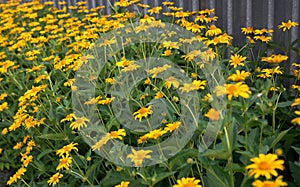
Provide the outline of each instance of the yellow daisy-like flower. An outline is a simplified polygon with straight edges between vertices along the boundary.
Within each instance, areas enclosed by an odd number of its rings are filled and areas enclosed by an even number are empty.
[[[284,161],[285,160],[278,160],[278,156],[275,154],[266,154],[268,155],[263,154],[259,154],[259,156],[254,158],[249,159],[253,162],[253,163],[247,166],[246,167],[247,170],[249,170],[249,174],[250,176],[254,176],[254,178],[258,178],[260,176],[264,176],[267,178],[265,179],[270,179],[272,175],[276,177],[278,176],[276,169],[283,170],[284,170],[284,165],[283,167]]]
[[[162,7],[158,6],[159,7],[153,7],[153,8],[148,10],[148,14],[149,12],[151,16],[153,14],[158,14],[160,11],[161,9],[162,11]]]
[[[253,187],[276,187],[287,186],[287,183],[282,181],[282,176],[278,176],[280,177],[277,177],[275,181],[264,181],[256,180],[252,183]]]
[[[298,26],[298,22],[294,22],[290,20],[286,21],[288,22],[282,22],[278,27],[278,28],[283,30],[284,31],[289,30],[293,27],[294,27]]]
[[[205,90],[206,80],[203,81],[199,80],[195,80],[190,84],[185,83],[183,86],[183,87],[178,88],[183,92],[187,92],[194,91],[201,89],[203,90],[204,88]]]
[[[124,57],[122,57],[121,60],[122,61],[116,62],[116,66],[121,67],[126,67],[133,63],[135,61],[131,60],[128,60]]]
[[[254,31],[253,27],[248,27],[246,28],[241,28],[242,33],[246,35],[249,34],[253,34],[254,32]]]
[[[132,148],[132,153],[127,156],[127,158],[130,158],[132,162],[133,162],[135,167],[137,167],[141,166],[144,159],[147,158],[151,158],[150,154],[149,156],[148,154],[152,152],[151,150],[141,150],[137,151],[133,149]]]
[[[239,71],[241,70],[236,70],[235,74],[230,75],[227,79],[228,80],[229,80],[237,82],[245,80],[245,78],[246,78],[252,73],[248,72],[244,71],[245,70]]]
[[[214,25],[211,25],[209,29],[209,30],[206,31],[205,36],[214,36],[218,35],[222,33],[222,30]]]
[[[291,106],[293,107],[294,106],[300,105],[300,98],[296,98],[292,104]]]
[[[53,186],[57,184],[59,181],[59,179],[63,177],[63,174],[60,174],[59,172],[57,173],[50,177],[51,178],[47,181],[48,183],[48,184]]]
[[[56,155],[63,156],[61,155],[66,154],[67,157],[72,150],[78,151],[78,150],[75,146],[79,144],[77,143],[75,143],[71,142],[70,144],[66,145],[60,149],[56,151]]]
[[[176,79],[175,77],[171,76],[166,79],[165,80],[165,87],[169,89],[170,89],[173,84],[174,88],[178,88],[180,84]]]
[[[184,177],[179,180],[177,180],[177,184],[173,185],[173,187],[203,187],[199,184],[200,182],[200,180],[198,179],[193,178],[195,177],[190,178],[186,178]]]
[[[267,43],[273,38],[271,36],[267,36],[261,35],[263,36],[254,36],[255,41],[256,40],[261,40],[259,41]]]
[[[131,183],[127,181],[122,181],[119,185],[115,185],[115,187],[129,187],[127,186]]]
[[[147,116],[152,114],[153,112],[151,109],[152,106],[151,105],[147,107],[142,107],[137,111],[133,113],[135,119],[137,119],[138,117],[139,121],[141,121],[143,117],[147,118]]]
[[[167,124],[165,128],[163,129],[166,131],[172,132],[178,128],[180,128],[178,127],[182,124],[181,123],[180,121],[174,121],[176,122]]]
[[[287,60],[288,58],[288,56],[279,54],[276,55],[274,54],[269,57],[262,57],[262,60],[260,61],[267,62],[273,64],[278,64],[282,62]]]
[[[170,68],[171,68],[171,66],[167,64],[166,64],[162,66],[155,67],[149,70],[147,70],[147,73],[150,75],[152,75],[152,78],[155,78],[158,74],[163,72]]]
[[[114,139],[118,139],[122,140],[124,138],[121,136],[126,136],[126,133],[124,129],[118,129],[120,130],[110,132],[109,135],[110,137]]]
[[[232,55],[231,54],[230,60],[230,62],[229,60],[231,66],[234,66],[235,69],[237,66],[244,66],[244,63],[243,63],[245,60],[247,58],[240,55],[236,54]]]
[[[70,124],[71,129],[73,130],[75,129],[80,130],[80,128],[85,127],[87,126],[86,122],[89,122],[89,118],[88,120],[87,118],[83,116],[84,117],[76,117],[75,115],[75,121]]]
[[[206,117],[213,121],[216,121],[220,119],[220,113],[216,110],[212,108],[205,114],[205,118]]]
[[[100,150],[103,145],[104,145],[111,139],[110,136],[106,135],[105,134],[102,138],[91,147],[93,151],[98,150]]]
[[[61,158],[57,167],[56,170],[59,170],[64,169],[69,170],[72,162],[72,157],[70,157],[62,155],[62,158]]]
[[[240,96],[244,98],[249,98],[249,94],[251,94],[250,88],[249,88],[247,84],[244,84],[243,82],[239,82],[235,84],[226,84],[223,86],[217,86],[214,91],[214,94],[215,92],[217,96],[220,96],[226,94],[228,95],[228,100],[232,101],[232,97],[238,97]]]

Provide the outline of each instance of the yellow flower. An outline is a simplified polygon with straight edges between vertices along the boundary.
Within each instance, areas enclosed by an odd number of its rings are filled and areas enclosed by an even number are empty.
[[[112,138],[117,139],[117,138],[121,140],[124,138],[121,136],[126,136],[126,133],[124,129],[120,129],[117,131],[113,131],[109,133],[109,136]]]
[[[240,55],[236,54],[232,55],[231,56],[229,62],[231,62],[230,64],[232,67],[233,65],[235,69],[237,66],[244,66],[244,63],[243,63],[245,60],[247,58]]]
[[[180,44],[177,42],[168,41],[164,41],[162,45],[164,48],[169,49],[179,49]]]
[[[22,162],[22,166],[27,167],[30,162],[32,162],[33,156],[32,155],[28,156],[24,157],[25,158],[21,160]]]
[[[129,187],[127,186],[131,183],[127,181],[122,181],[119,185],[115,185],[115,187]]]
[[[72,150],[78,151],[78,150],[75,146],[79,144],[77,143],[75,143],[71,142],[70,144],[66,145],[60,149],[56,151],[56,155],[63,156],[63,154],[66,154],[67,157]]]
[[[73,79],[69,79],[68,81],[63,84],[63,85],[67,87],[67,86],[71,87],[75,81],[74,77]]]
[[[67,121],[71,121],[75,118],[75,114],[73,113],[69,114],[65,117],[65,118],[60,121],[61,122]]]
[[[20,179],[23,174],[24,176],[25,171],[26,173],[26,168],[22,167],[19,169],[18,170],[18,171],[12,176],[10,178],[7,182],[8,185],[10,185],[15,182],[19,179]]]
[[[300,125],[300,117],[298,117],[293,119],[292,119],[291,123]]]
[[[216,110],[212,108],[204,115],[207,117],[211,120],[214,121],[216,121],[220,119],[220,113]]]
[[[153,139],[155,140],[159,138],[167,132],[167,131],[161,129],[161,128],[159,129],[151,130],[151,131],[143,136],[142,136],[141,140],[142,138],[145,142],[146,139]]]
[[[159,99],[163,97],[164,96],[162,92],[160,91],[158,91],[155,96],[154,98],[157,99]]]
[[[56,170],[60,170],[65,168],[67,170],[71,169],[70,168],[70,166],[72,162],[72,157],[67,156],[63,155],[62,156],[62,157],[59,161],[59,163],[57,167],[56,166]]]
[[[300,98],[296,98],[292,104],[291,106],[295,106],[300,105]]]
[[[244,70],[240,71],[241,70],[236,70],[235,74],[230,75],[227,79],[227,80],[231,80],[237,82],[245,80],[245,78],[249,76],[251,73],[249,72],[245,72]]]
[[[57,184],[59,181],[59,179],[63,177],[63,174],[60,174],[59,172],[57,173],[50,177],[51,178],[47,181],[48,183],[48,184],[53,186]]]
[[[127,66],[122,69],[121,72],[131,72],[136,70],[141,67],[140,66],[140,65],[135,64],[131,64]]]
[[[101,150],[99,149],[104,145],[111,139],[109,135],[105,134],[107,135],[105,135],[97,142],[91,147],[93,151],[97,150]]]
[[[228,95],[228,100],[230,100],[231,102],[233,95],[234,97],[238,97],[240,96],[244,98],[249,98],[249,94],[251,94],[250,88],[249,88],[247,84],[244,84],[243,82],[239,82],[235,84],[226,84],[223,86],[217,86],[214,91],[218,97],[219,96],[226,94]]]
[[[282,62],[282,61],[286,61],[288,58],[288,56],[279,54],[276,55],[274,54],[269,57],[262,57],[262,61],[267,62],[273,64],[278,64]]]
[[[130,158],[132,162],[133,162],[135,167],[137,167],[141,166],[144,159],[147,158],[151,158],[150,154],[149,156],[148,154],[152,152],[151,150],[141,150],[135,151],[137,150],[132,149],[132,153],[127,156],[127,158]]]
[[[261,36],[254,36],[254,37],[255,40],[259,40],[263,42],[267,43],[273,38],[269,36],[265,36],[263,35]]]
[[[168,56],[172,55],[172,51],[170,50],[165,50],[163,54],[161,55],[164,56]]]
[[[95,97],[97,98],[92,98],[88,101],[87,101],[83,104],[92,105],[97,104],[99,101],[99,99],[103,98],[100,96]]]
[[[114,99],[114,97],[110,98],[107,98],[99,101],[98,104],[107,105],[111,103]]]
[[[199,185],[200,181],[199,179],[195,179],[194,177],[190,178],[189,177],[187,178],[184,177],[179,180],[177,180],[177,184],[173,185],[173,187],[201,187],[203,186]]]
[[[276,150],[276,154],[279,156],[283,154],[283,150],[279,148],[277,149]]]
[[[282,31],[290,30],[292,26],[293,27],[298,26],[298,22],[294,22],[290,20],[286,21],[288,22],[282,22],[278,27],[278,28],[284,30]]]
[[[2,100],[8,96],[6,93],[4,93],[0,95],[0,100]]]
[[[179,82],[176,80],[177,79],[172,76],[171,76],[166,79],[165,80],[165,87],[169,89],[170,89],[173,84],[174,88],[178,88],[179,86]]]
[[[201,89],[205,89],[206,81],[206,80],[203,81],[199,80],[195,80],[190,84],[185,83],[184,86],[179,88],[182,92],[186,92],[195,91]]]
[[[253,34],[254,32],[254,31],[253,27],[248,27],[246,28],[241,28],[243,34],[247,35],[248,34]]]
[[[0,148],[0,154],[2,154],[3,150],[4,149]]]
[[[23,144],[23,142],[18,142],[13,148],[14,150],[18,150],[18,149],[22,148]]]
[[[251,93],[250,89],[247,84],[244,84],[243,82],[239,82],[235,84],[227,84],[225,85],[226,89],[226,94],[228,95],[228,99],[231,100],[233,96],[236,97],[240,96],[244,98],[249,98],[249,94],[251,94]]]
[[[75,115],[75,121],[70,124],[71,129],[73,130],[75,129],[80,130],[80,128],[85,127],[87,126],[86,122],[90,122],[88,121],[90,120],[85,117],[76,117]]]
[[[124,56],[123,58],[122,56],[121,61],[117,62],[116,65],[118,67],[126,67],[133,63],[135,61],[131,60],[133,61],[127,60]]]
[[[209,29],[209,30],[206,31],[205,36],[214,36],[218,35],[222,33],[222,30],[214,25],[211,25]]]
[[[172,132],[178,128],[179,128],[179,127],[181,123],[180,121],[178,121],[171,123],[167,124],[165,128],[163,129],[166,131]]]
[[[277,177],[275,181],[264,181],[256,180],[252,183],[253,187],[276,187],[287,186],[287,183],[282,181],[282,176],[278,176],[280,177]]]
[[[165,6],[170,6],[174,4],[174,2],[165,1],[161,3]]]
[[[162,7],[158,6],[159,7],[153,7],[153,8],[148,10],[148,14],[149,12],[151,16],[153,14],[155,13],[157,14],[161,11],[159,10],[162,10]]]
[[[278,160],[278,156],[275,154],[266,154],[268,155],[263,154],[259,154],[259,156],[254,158],[249,159],[253,162],[253,163],[247,166],[246,167],[247,171],[249,168],[249,175],[252,176],[254,175],[254,178],[258,178],[260,176],[264,176],[267,178],[265,179],[270,179],[272,175],[276,177],[277,177],[278,173],[277,173],[276,169],[283,170],[284,170],[284,165],[283,167],[284,161],[285,160]]]
[[[192,25],[189,25],[185,28],[188,30],[190,30],[194,33],[200,33],[202,29],[205,29],[206,27],[202,25],[194,24],[190,24]]]
[[[8,108],[8,104],[9,103],[5,102],[1,104],[0,107],[0,112]]]
[[[207,94],[203,97],[202,101],[212,101],[212,99],[213,99],[211,94],[209,93]],[[225,93],[224,92],[224,94],[225,94]]]
[[[111,84],[113,84],[117,81],[113,78],[107,78],[106,77],[105,82]]]
[[[282,74],[284,73],[280,70],[280,66],[276,66],[275,68],[269,69],[265,69],[261,70],[262,73],[266,73],[264,74],[256,75],[259,77],[263,78],[267,78],[272,77],[273,74]]]
[[[147,118],[147,116],[152,114],[153,112],[151,109],[152,106],[151,105],[147,107],[142,107],[137,111],[133,113],[135,119],[139,118],[139,121],[141,121],[143,117]]]

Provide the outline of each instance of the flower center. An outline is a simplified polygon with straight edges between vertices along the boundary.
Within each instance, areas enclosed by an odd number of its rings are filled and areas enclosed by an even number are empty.
[[[263,170],[267,170],[269,168],[268,163],[267,163],[263,161],[264,162],[260,162],[259,165],[259,169]]]
[[[195,185],[194,184],[189,182],[188,184],[184,184],[183,187],[194,187]]]
[[[227,90],[228,92],[232,94],[236,92],[237,90],[236,86],[234,85],[232,85],[228,87]]]
[[[139,112],[141,113],[139,114],[144,114],[148,112],[148,109],[146,108],[141,108]]]

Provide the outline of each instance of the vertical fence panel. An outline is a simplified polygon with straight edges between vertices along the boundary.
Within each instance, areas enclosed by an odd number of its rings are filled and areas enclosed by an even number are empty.
[[[227,30],[228,34],[232,34],[233,30],[232,25],[233,27],[233,4],[232,0],[227,0]]]
[[[274,0],[268,0],[268,20],[267,25],[268,29],[274,29]]]
[[[252,25],[252,0],[246,0],[246,6],[244,8],[246,12],[246,27],[251,27]]]

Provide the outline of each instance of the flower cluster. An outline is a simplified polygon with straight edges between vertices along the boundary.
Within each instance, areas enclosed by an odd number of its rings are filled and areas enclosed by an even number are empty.
[[[296,41],[287,41],[287,46],[279,46],[275,53],[272,37],[274,30],[265,28],[257,29],[250,27],[240,29],[247,39],[238,46],[232,46],[233,37],[218,26],[214,9],[186,11],[169,0],[153,7],[136,0],[121,0],[110,5],[113,10],[111,14],[103,14],[104,5],[88,9],[86,1],[81,1],[72,6],[63,1],[58,2],[60,8],[55,8],[52,1],[41,3],[36,0],[24,3],[12,0],[0,5],[0,170],[5,169],[13,171],[12,175],[4,182],[8,185],[45,186],[49,185],[78,186],[82,185],[126,187],[131,186],[148,186],[199,187],[208,185],[217,186],[232,186],[236,183],[251,184],[255,186],[285,186],[298,180],[295,171],[299,162],[293,154],[300,153],[297,139],[299,135],[300,115],[299,107],[300,103],[298,82],[300,78],[299,62],[290,55],[290,49],[300,56]],[[84,100],[78,104],[77,108],[94,107],[96,112],[78,113],[72,105],[78,98],[72,98],[72,94],[82,90],[76,81],[81,78],[86,79],[96,87],[94,95],[85,94]],[[105,48],[106,62],[99,73],[74,76],[82,67],[97,60],[96,54],[90,54],[90,50]],[[109,37],[110,31],[116,31],[117,35],[132,34],[159,35],[156,41],[149,42],[139,38],[141,43],[134,43],[131,38]],[[177,29],[164,33],[152,33],[156,29],[164,29],[168,26],[164,20],[191,33],[193,37],[183,37]],[[278,29],[288,33],[299,24],[290,20],[279,24]],[[102,158],[98,154],[104,154],[116,158],[127,167],[119,166]],[[128,108],[120,108],[120,97],[128,93]],[[158,159],[164,159],[169,156],[169,160],[154,166],[142,167]],[[172,139],[172,145],[161,147],[165,141],[173,137],[180,139]],[[284,163],[293,169],[282,174],[277,170],[284,171]],[[282,147],[281,156],[269,153]],[[197,114],[188,115],[189,119],[182,120],[185,114],[195,110]],[[187,137],[182,134],[189,131],[191,126],[196,130]],[[191,138],[185,146],[179,146],[185,138]],[[126,144],[126,147],[109,147],[116,144]],[[124,46],[118,51],[113,49],[120,44]],[[117,30],[122,28],[130,28],[121,33]],[[134,28],[125,26],[138,22]],[[111,93],[107,91],[115,88],[121,89]],[[165,104],[163,110],[158,110],[161,103]],[[147,57],[156,57],[157,62]],[[123,120],[119,114],[126,114]],[[92,126],[97,122],[102,126]],[[101,43],[97,43],[98,39],[103,39]],[[137,72],[143,75],[135,77]],[[135,125],[139,130],[131,129]],[[215,85],[211,83],[219,79]],[[151,150],[154,146],[158,151]],[[175,72],[181,72],[178,77]],[[162,59],[167,62],[159,63]],[[295,114],[290,114],[293,109]]]

